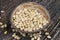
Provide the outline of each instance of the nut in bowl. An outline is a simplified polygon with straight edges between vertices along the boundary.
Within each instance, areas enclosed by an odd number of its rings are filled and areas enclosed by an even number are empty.
[[[14,11],[12,13],[11,18],[12,28],[14,28],[18,30],[20,33],[20,31],[25,32],[35,32],[40,30],[41,29],[45,28],[48,23],[49,25],[50,17],[48,11],[41,5],[38,4],[34,2],[29,2],[21,4],[20,5],[16,7]]]

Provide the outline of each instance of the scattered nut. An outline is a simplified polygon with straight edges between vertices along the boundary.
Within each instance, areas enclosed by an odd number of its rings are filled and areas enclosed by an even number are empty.
[[[52,37],[49,35],[46,37],[50,39]]]
[[[38,37],[37,40],[40,40],[40,37]]]
[[[15,32],[12,36],[14,38],[18,40],[21,38],[17,35],[16,34]]]
[[[1,9],[1,13],[4,13],[6,11],[2,10]]]
[[[45,35],[49,35],[48,31],[47,33],[46,31]]]
[[[1,23],[0,21],[0,25],[3,25],[2,21]]]
[[[5,31],[4,34],[7,34],[7,31]]]
[[[31,40],[34,40],[34,38],[31,38]]]

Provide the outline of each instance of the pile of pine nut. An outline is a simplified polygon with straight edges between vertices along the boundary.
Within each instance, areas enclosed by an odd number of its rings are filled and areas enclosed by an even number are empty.
[[[34,7],[36,6],[30,6],[24,7],[26,6],[19,6],[21,7],[14,12],[13,13],[11,18],[12,20],[12,22],[16,28],[20,29],[21,31],[30,32],[35,31],[41,29],[48,23],[49,23],[49,22],[45,16],[43,14],[45,13],[41,12],[42,11],[37,8]]]

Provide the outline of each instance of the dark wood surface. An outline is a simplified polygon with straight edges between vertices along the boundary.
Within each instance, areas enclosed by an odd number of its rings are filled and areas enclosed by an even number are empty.
[[[51,28],[51,31],[52,31],[51,27],[54,29],[56,25],[59,23],[59,25],[57,26],[57,28],[56,28],[57,30],[54,31],[54,32],[53,31],[51,35],[54,34],[55,31],[59,31],[60,32],[59,30],[60,30],[59,28],[60,28],[60,23],[58,21],[57,24],[54,25],[54,23],[56,23],[55,20],[57,21],[56,19],[59,19],[60,18],[60,0],[0,0],[0,10],[3,10],[4,11],[4,13],[2,13],[0,12],[0,15],[3,18],[0,21],[7,24],[7,28],[4,28],[4,29],[0,29],[0,40],[13,40],[13,38],[11,37],[13,33],[13,32],[11,31],[12,29],[10,28],[11,27],[11,23],[10,23],[10,16],[13,10],[19,5],[22,3],[24,3],[24,2],[37,2],[39,4],[43,5],[48,11],[50,15],[52,21],[53,20],[53,22],[54,22],[49,28],[49,32]],[[52,38],[53,40],[60,40],[60,36],[59,36],[59,33],[58,36],[56,36],[56,38],[54,38],[54,36],[52,36]],[[22,37],[21,40],[30,40],[30,38],[29,37]],[[4,31],[8,30],[8,34],[7,35],[4,35]],[[45,40],[43,37],[45,37],[43,36],[42,39]],[[57,16],[56,18],[55,16]],[[52,25],[54,25],[53,27]],[[55,34],[57,34],[55,33]],[[58,16],[57,15],[58,15]],[[55,18],[55,19],[54,18]],[[47,39],[48,40],[48,39]],[[51,40],[51,39],[50,40]]]

